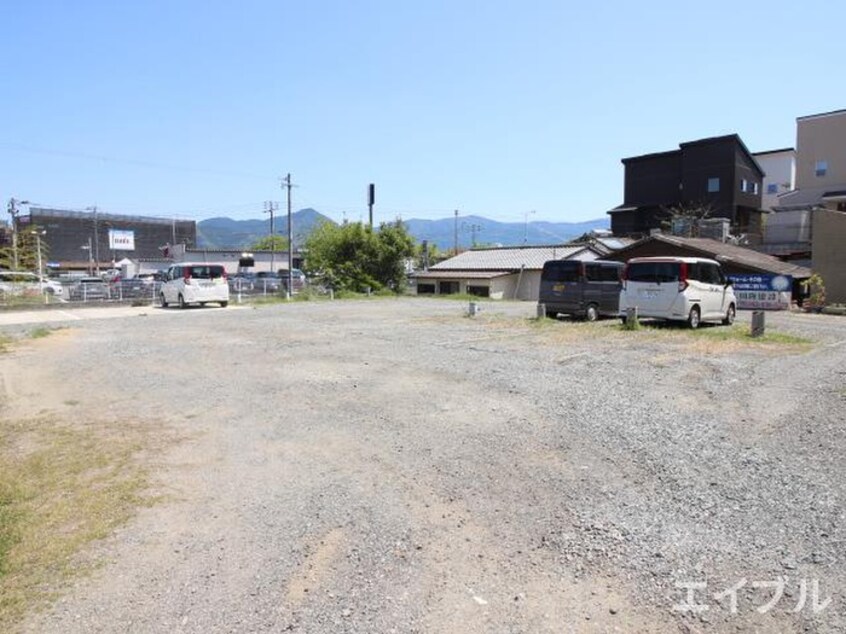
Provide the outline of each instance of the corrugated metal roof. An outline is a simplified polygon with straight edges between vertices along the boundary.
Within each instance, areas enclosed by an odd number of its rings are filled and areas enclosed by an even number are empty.
[[[479,249],[466,251],[433,266],[429,270],[468,270],[509,271],[518,270],[522,268],[540,270],[546,261],[558,259],[569,259],[585,251],[600,255],[600,253],[586,245],[560,245],[556,246],[534,246]]]
[[[515,274],[511,271],[435,271],[431,270],[425,271],[414,274],[413,277],[417,279],[491,279],[502,276]]]

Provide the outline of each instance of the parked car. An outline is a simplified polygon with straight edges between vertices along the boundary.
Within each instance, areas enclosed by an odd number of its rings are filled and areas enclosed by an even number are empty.
[[[253,285],[254,285],[254,290],[266,293],[276,293],[283,289],[287,279],[283,279],[278,272],[266,271],[260,271],[255,274]]]
[[[108,284],[100,277],[92,276],[80,277],[74,278],[63,288],[67,298],[73,301],[88,301],[110,299],[110,290]]]
[[[306,275],[299,269],[294,268],[291,269],[292,285],[292,294],[296,294],[306,286]],[[288,269],[279,269],[278,274],[282,282],[282,290],[287,289],[288,279]]]
[[[544,305],[548,317],[554,317],[560,313],[574,315],[589,321],[595,321],[601,316],[618,316],[623,264],[618,262],[602,261],[585,262],[570,260],[553,260],[545,263],[541,274],[539,302]]]
[[[45,293],[51,295],[61,295],[62,291],[62,286],[58,281],[29,272],[21,271],[0,271],[0,292],[4,295],[39,295]]]
[[[636,307],[639,317],[653,318],[686,322],[692,328],[697,328],[703,321],[720,322],[728,326],[735,321],[737,303],[731,283],[725,276],[718,261],[701,258],[654,257],[650,258],[635,258],[628,261],[623,274],[623,286],[620,295],[620,317],[625,321],[627,308]]]
[[[231,292],[250,292],[254,289],[256,276],[253,273],[241,272],[228,278],[228,284]]]
[[[222,307],[227,307],[229,300],[229,288],[224,267],[220,265],[201,263],[181,263],[172,266],[168,269],[166,277],[161,286],[159,298],[162,307],[166,307],[171,304],[177,304],[181,309],[192,303],[204,305],[208,302],[218,303]]]
[[[140,278],[125,278],[117,277],[110,282],[109,286],[113,298],[122,299],[139,297],[149,292],[149,287]]]

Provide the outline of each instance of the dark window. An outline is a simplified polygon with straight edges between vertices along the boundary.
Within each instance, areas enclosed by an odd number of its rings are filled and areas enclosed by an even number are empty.
[[[459,291],[459,283],[456,281],[441,281],[438,285],[438,290],[439,294],[457,294]]]
[[[627,279],[633,282],[649,282],[653,283],[678,282],[680,265],[676,262],[636,262],[629,264]]]
[[[490,297],[490,290],[488,286],[472,286],[468,285],[467,290],[468,294],[481,297]]]
[[[425,284],[417,283],[417,294],[435,294],[435,284]]]
[[[720,179],[717,177],[713,177],[708,179],[707,186],[707,191],[710,193],[715,193],[720,191]]]
[[[223,277],[224,273],[224,268],[220,265],[196,265],[188,267],[190,277],[201,279],[215,279]]]
[[[542,280],[553,282],[578,282],[580,278],[582,263],[573,261],[551,261],[545,263],[542,273]]]
[[[601,267],[601,280],[604,282],[619,282],[620,280],[621,267],[615,266],[606,266]]]
[[[585,277],[586,281],[591,282],[597,282],[601,281],[601,265],[589,263],[585,265]]]
[[[822,177],[826,176],[828,167],[828,162],[824,160],[816,161],[815,168],[815,175],[818,177]]]

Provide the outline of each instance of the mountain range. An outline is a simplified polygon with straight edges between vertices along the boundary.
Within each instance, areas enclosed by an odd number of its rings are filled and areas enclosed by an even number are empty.
[[[258,219],[236,220],[226,217],[214,217],[197,222],[197,247],[202,248],[247,248],[261,238],[268,236],[270,231],[269,218]],[[322,222],[333,222],[330,218],[309,207],[292,213],[292,221],[295,245],[301,245],[315,227]],[[274,234],[287,237],[287,213],[276,213],[274,223]]]
[[[596,229],[608,229],[609,221],[603,218],[581,222],[520,222],[506,223],[474,215],[458,217],[457,225],[454,217],[435,220],[410,219],[404,221],[411,235],[419,242],[425,240],[443,250],[453,248],[457,226],[459,248],[472,247],[474,237],[477,245],[560,244]],[[269,234],[269,219],[234,220],[226,217],[216,217],[197,222],[197,242],[199,248],[245,248]],[[306,208],[292,214],[295,244],[301,245],[314,228],[322,222],[333,222],[330,218],[311,208]],[[275,234],[287,236],[287,216],[279,213],[275,221]]]

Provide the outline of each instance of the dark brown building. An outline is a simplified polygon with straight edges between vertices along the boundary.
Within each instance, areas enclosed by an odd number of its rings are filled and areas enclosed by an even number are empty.
[[[722,269],[728,274],[752,274],[763,273],[792,276],[796,280],[807,279],[812,274],[809,269],[745,247],[705,238],[688,238],[658,234],[650,236],[603,257],[603,259],[624,262],[636,257],[693,257],[713,259],[721,263]]]
[[[618,236],[643,236],[655,229],[666,228],[671,219],[670,208],[708,208],[712,218],[726,218],[730,220],[733,232],[757,235],[761,233],[761,212],[763,171],[737,134],[682,143],[677,150],[622,159],[625,169],[624,203],[610,211],[612,232]]]

